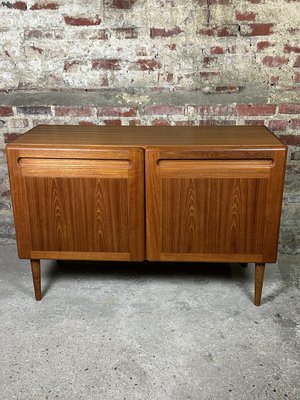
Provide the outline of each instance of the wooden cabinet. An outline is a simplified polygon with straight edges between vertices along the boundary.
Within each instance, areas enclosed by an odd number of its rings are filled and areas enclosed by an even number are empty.
[[[273,134],[263,127],[89,127],[67,126],[40,126],[33,129],[7,146],[7,153],[16,228],[19,258],[29,258],[31,262],[37,300],[41,299],[40,268],[40,259],[121,260],[232,262],[256,262],[256,284],[255,305],[260,304],[264,267],[265,262],[275,262],[276,258],[286,155],[286,148]]]

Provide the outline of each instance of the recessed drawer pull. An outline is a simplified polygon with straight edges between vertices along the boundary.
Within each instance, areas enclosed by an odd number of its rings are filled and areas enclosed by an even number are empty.
[[[188,178],[195,177],[213,177],[217,178],[226,177],[246,178],[257,177],[263,178],[264,177],[268,178],[272,167],[274,166],[274,161],[270,159],[252,160],[175,160],[167,160],[163,159],[158,161],[158,164],[161,177],[173,177],[175,172],[176,177]]]
[[[23,157],[18,159],[18,163],[21,168],[21,172],[23,176],[32,176],[41,177],[45,176],[50,177],[76,177],[88,176],[111,177],[128,177],[128,172],[131,165],[131,160],[90,159],[66,159],[44,158],[35,158]]]

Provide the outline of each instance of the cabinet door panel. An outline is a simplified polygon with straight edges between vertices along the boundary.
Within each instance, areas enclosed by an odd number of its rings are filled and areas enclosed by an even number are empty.
[[[261,254],[263,238],[267,188],[268,179],[203,178],[184,179],[180,178],[164,178],[161,183],[162,189],[162,233],[162,253],[167,253],[240,254]]]
[[[32,222],[30,227],[31,235],[31,246],[33,251],[43,250],[48,251],[62,251],[95,252],[130,253],[128,230],[129,225],[128,212],[128,185],[126,179],[67,178],[43,177],[36,178],[26,177],[25,183],[27,198],[31,199],[31,205],[29,209],[29,218]]]
[[[282,171],[285,155],[270,151],[222,151],[222,154],[202,151],[185,152],[148,149],[146,157],[147,179],[147,257],[151,260],[247,261],[260,262],[266,259],[271,262],[276,256],[282,185]],[[273,227],[267,224],[273,209]]]
[[[18,240],[20,257],[27,258],[107,259],[140,260],[144,258],[144,156],[143,149],[118,149],[118,151],[109,149],[99,151],[91,150],[61,151],[33,149],[29,150],[23,149],[11,151],[8,155],[10,165],[12,189],[17,234],[24,237],[29,232],[27,240]],[[23,203],[23,213],[19,204]]]

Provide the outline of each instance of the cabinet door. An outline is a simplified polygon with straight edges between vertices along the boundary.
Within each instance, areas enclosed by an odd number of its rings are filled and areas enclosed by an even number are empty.
[[[144,258],[144,153],[142,149],[68,150],[15,149],[7,150],[19,253],[21,258],[92,259],[115,260],[140,260]]]
[[[147,256],[148,260],[208,261],[224,261],[271,262],[276,260],[278,233],[281,205],[285,158],[285,151],[213,151],[196,151],[160,150],[154,149],[147,149],[146,158],[147,180]]]

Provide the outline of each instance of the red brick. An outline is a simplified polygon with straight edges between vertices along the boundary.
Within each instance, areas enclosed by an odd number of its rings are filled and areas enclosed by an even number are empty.
[[[300,47],[296,46],[292,46],[288,44],[285,44],[284,48],[284,52],[286,53],[290,53],[292,52],[296,53],[300,53]]]
[[[2,106],[0,106],[0,116],[5,117],[12,116],[14,115],[12,107]]]
[[[80,121],[79,120],[78,125],[83,126],[96,126],[97,124],[93,122],[89,121]]]
[[[226,50],[226,52],[228,52],[230,54],[237,54],[237,46],[235,45],[230,45],[232,46],[228,46]]]
[[[196,123],[195,122],[191,120],[188,120],[184,121],[176,121],[175,124],[177,126],[192,126]]]
[[[274,46],[274,44],[268,41],[261,41],[257,43],[257,51],[259,52],[264,50],[270,47],[270,46]]]
[[[82,117],[89,117],[93,116],[93,109],[88,107],[72,107],[60,106],[56,106],[55,109],[55,116],[63,116]]]
[[[46,10],[44,9],[51,10],[55,10],[59,8],[59,7],[58,3],[52,2],[48,3],[44,2],[46,3],[37,3],[33,4],[30,8],[30,10]]]
[[[67,71],[75,69],[76,70],[81,69],[77,67],[79,67],[87,64],[84,61],[80,60],[72,60],[68,61],[65,61],[64,64],[64,71]]]
[[[227,5],[231,4],[233,0],[209,0],[209,5]],[[207,6],[208,2],[208,0],[197,0],[198,5],[204,6],[203,5]]]
[[[232,120],[221,120],[212,119],[208,120],[201,120],[197,123],[201,126],[208,126],[206,125],[213,126],[219,125],[224,126],[229,126],[236,125],[236,121]]]
[[[9,120],[9,124],[10,128],[17,129],[23,128],[27,128],[29,126],[29,122],[28,119],[22,118],[12,118]]]
[[[151,125],[156,126],[169,126],[171,125],[170,121],[163,119],[154,119],[156,120],[152,121]]]
[[[224,49],[222,47],[218,46],[214,46],[210,48],[210,54],[224,54]]]
[[[290,125],[291,129],[300,129],[300,119],[293,119],[290,121]]]
[[[226,86],[219,86],[215,88],[215,91],[219,93],[237,93],[242,91],[243,89],[243,87],[242,86],[228,85]]]
[[[272,86],[273,85],[277,84],[279,80],[279,76],[270,76],[269,78],[269,82]]]
[[[300,28],[296,27],[290,27],[289,29],[288,27],[288,32],[293,35],[296,34],[298,35],[300,32]]]
[[[118,28],[114,29],[116,34],[116,38],[119,39],[133,39],[138,37],[138,32],[136,28],[130,27],[126,27],[128,28]]]
[[[120,60],[116,59],[100,59],[96,60],[93,60],[92,63],[92,69],[95,70],[120,70]]]
[[[300,56],[297,56],[297,58],[293,66],[294,67],[300,68]]]
[[[119,9],[130,9],[134,4],[137,0],[109,0],[108,5],[109,7]]]
[[[263,120],[244,120],[244,124],[246,125],[257,126],[265,125],[265,121]]]
[[[94,18],[78,17],[65,16],[64,19],[66,23],[66,24],[74,26],[85,26],[98,25],[101,23],[101,19],[98,17]]]
[[[19,137],[21,135],[18,133],[4,133],[4,141],[5,143],[9,143],[13,141],[15,139]]]
[[[271,120],[273,121],[269,121],[268,126],[270,130],[275,131],[285,131],[288,127],[288,121],[286,120]]]
[[[231,109],[229,106],[223,105],[216,106],[214,105],[200,105],[196,106],[193,106],[193,110],[194,110],[196,114],[204,116],[204,115],[213,116],[223,116],[230,115],[231,113]]]
[[[28,47],[35,51],[39,53],[40,54],[41,54],[45,51],[44,50],[40,48],[35,46],[36,45],[32,45]]]
[[[263,64],[269,67],[280,67],[287,64],[289,60],[290,59],[280,56],[265,56],[262,61]]]
[[[278,112],[284,114],[300,114],[300,104],[298,103],[294,104],[283,104],[279,106]]]
[[[141,125],[141,121],[137,119],[133,119],[135,120],[130,120],[129,122],[129,126],[136,126]]]
[[[54,120],[53,118],[49,119],[43,118],[45,119],[40,118],[36,119],[35,118],[31,120],[33,127],[40,125],[66,125],[70,124],[68,122],[63,120],[57,119]]]
[[[294,78],[294,82],[296,83],[300,83],[300,72],[296,72]]]
[[[171,44],[168,44],[169,49],[172,50],[176,50],[176,46],[177,47],[175,43]]]
[[[204,66],[208,66],[212,63],[216,62],[219,59],[216,57],[204,57],[203,60],[203,64]]]
[[[254,21],[256,17],[257,14],[254,12],[240,12],[236,11],[236,20],[241,21]]]
[[[300,135],[280,135],[280,138],[283,143],[287,145],[298,146],[300,146]]]
[[[4,2],[3,0],[2,5],[2,6],[6,6],[8,8],[12,9],[16,9],[24,11],[27,10],[27,4],[23,1],[17,1],[14,3],[8,2],[10,1]]]
[[[184,114],[184,106],[168,105],[150,105],[150,106],[144,108],[144,114],[149,115],[179,115]]]
[[[263,116],[270,115],[274,115],[276,110],[276,106],[274,105],[267,105],[261,104],[257,105],[257,104],[253,105],[249,104],[239,104],[237,105],[236,106],[236,111],[237,115],[244,116],[258,116],[262,115]]]
[[[238,34],[238,25],[230,25],[230,26],[206,28],[202,29],[199,29],[196,33],[200,35],[211,36],[222,37],[233,36],[237,36]]]
[[[17,107],[17,112],[18,114],[33,115],[49,115],[53,112],[51,112],[51,108],[46,106],[26,106],[22,107]]]
[[[167,83],[173,83],[174,76],[173,73],[168,73],[170,72],[166,73],[166,75],[165,79]]]
[[[200,72],[200,77],[204,79],[208,79],[207,80],[213,77],[215,77],[220,76],[220,72],[217,72],[211,71],[209,72]]]
[[[132,107],[99,107],[101,108],[97,108],[97,116],[101,116],[118,117],[131,117],[136,116],[137,112],[137,109]]]
[[[120,126],[122,125],[122,121],[119,119],[115,119],[111,120],[104,120],[104,124],[108,126]]]
[[[154,59],[140,59],[138,60],[132,64],[132,68],[137,70],[146,71],[153,71],[162,67],[161,63],[158,60]]]
[[[241,35],[244,36],[260,36],[271,35],[273,32],[273,28],[274,24],[272,23],[252,23],[254,24],[249,24],[241,25],[240,30],[241,28]]]
[[[151,28],[150,31],[150,36],[151,38],[162,37],[168,37],[172,36],[177,35],[183,32],[184,31],[177,26],[169,30],[158,28]]]
[[[46,31],[38,29],[30,29],[25,31],[24,33],[25,39],[30,39],[34,38],[41,39],[62,39],[63,37],[63,35],[62,30],[50,30],[52,31],[46,30]]]
[[[76,33],[75,39],[84,40],[90,40],[88,41],[95,40],[106,40],[110,37],[110,33],[105,29],[100,29],[97,27],[93,28],[93,27],[88,28],[90,29],[79,29]]]

